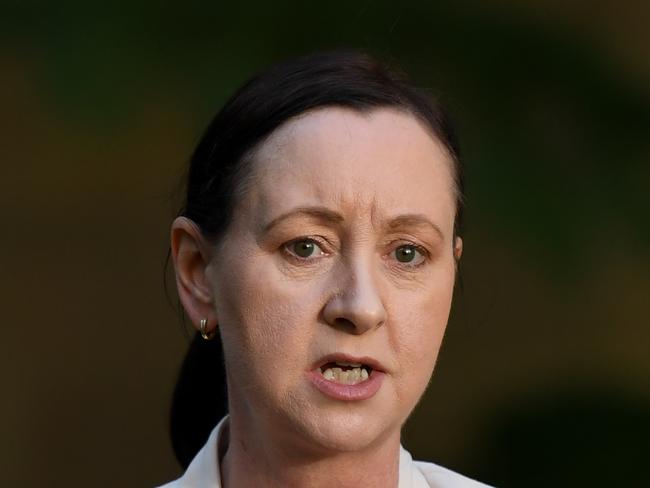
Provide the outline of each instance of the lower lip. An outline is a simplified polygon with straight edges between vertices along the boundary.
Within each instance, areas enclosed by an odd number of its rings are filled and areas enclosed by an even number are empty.
[[[384,373],[376,370],[372,371],[368,379],[359,383],[351,385],[343,384],[331,381],[324,378],[319,369],[308,372],[308,378],[319,391],[327,396],[338,400],[349,401],[357,401],[369,399],[375,395],[381,387],[384,376]]]

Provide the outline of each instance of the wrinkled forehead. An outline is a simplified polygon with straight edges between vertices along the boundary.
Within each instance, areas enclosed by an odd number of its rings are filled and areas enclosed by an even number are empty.
[[[247,190],[244,205],[249,218],[268,218],[272,214],[287,211],[296,206],[319,205],[330,207],[350,217],[389,215],[396,212],[407,213],[424,213],[439,221],[441,226],[452,228],[455,211],[455,193],[451,159],[443,146],[415,116],[395,109],[378,109],[364,113],[340,107],[331,107],[311,111],[289,121],[276,130],[262,143],[253,156],[252,178]]]

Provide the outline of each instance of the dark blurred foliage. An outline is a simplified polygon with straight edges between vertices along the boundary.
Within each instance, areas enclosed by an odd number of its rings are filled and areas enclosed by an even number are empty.
[[[151,486],[177,474],[166,430],[173,383],[187,345],[173,312],[165,304],[161,277],[174,202],[168,199],[204,126],[225,99],[251,74],[286,56],[341,46],[362,48],[403,67],[416,81],[440,93],[457,117],[467,172],[467,225],[462,292],[458,297],[449,330],[430,389],[405,430],[405,443],[417,455],[502,486],[649,486],[644,461],[648,439],[650,248],[650,107],[648,39],[643,21],[650,13],[645,3],[557,2],[287,2],[54,2],[13,0],[0,3],[0,56],[3,162],[0,172],[0,216],[4,221],[2,294],[6,297],[6,334],[0,367],[7,372],[7,396],[0,476],[2,486],[97,486]]]
[[[529,488],[590,486],[594,488],[615,486],[644,487],[650,486],[650,473],[647,468],[647,458],[650,441],[650,405],[621,391],[585,390],[584,385],[553,392],[548,398],[540,395],[520,401],[496,418],[487,441],[489,453],[483,460],[482,479],[495,480],[499,486],[525,487]]]
[[[536,28],[535,23],[461,2],[455,4],[416,2],[328,2],[317,7],[307,2],[261,2],[257,4],[193,1],[180,3],[145,1],[102,5],[83,2],[14,2],[0,19],[0,30],[7,43],[37,52],[41,83],[64,117],[105,131],[126,125],[154,84],[171,93],[181,85],[191,85],[191,93],[184,94],[202,119],[210,116],[228,94],[251,74],[281,57],[334,46],[361,46],[399,62],[416,80],[427,80],[456,104],[467,145],[471,197],[481,202],[480,212],[495,220],[497,226],[536,249],[545,268],[559,261],[579,266],[582,242],[599,238],[609,220],[626,221],[632,234],[650,244],[650,225],[638,225],[650,211],[645,189],[648,179],[650,104],[649,92],[617,77],[608,62],[568,33]]]

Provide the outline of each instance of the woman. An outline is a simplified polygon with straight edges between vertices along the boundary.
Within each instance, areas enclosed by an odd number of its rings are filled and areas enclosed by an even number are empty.
[[[166,487],[235,487],[352,486],[357,487],[486,486],[433,464],[414,462],[400,443],[400,429],[424,392],[432,373],[449,315],[457,265],[462,253],[462,240],[458,233],[462,209],[462,177],[457,145],[445,113],[423,93],[406,83],[401,76],[363,54],[327,53],[294,60],[275,67],[248,82],[228,102],[209,127],[191,160],[185,205],[171,229],[171,248],[179,297],[186,313],[205,340],[218,334],[223,346],[229,414],[220,421],[183,476]],[[217,391],[218,364],[206,362],[198,389]],[[192,406],[197,415],[210,406],[198,401]]]

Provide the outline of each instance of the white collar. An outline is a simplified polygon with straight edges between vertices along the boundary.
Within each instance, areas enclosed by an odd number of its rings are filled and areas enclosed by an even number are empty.
[[[220,476],[220,469],[219,444],[224,442],[224,434],[228,427],[228,415],[226,415],[212,431],[206,443],[193,459],[181,478],[158,488],[222,488]],[[410,453],[400,445],[399,474],[398,488],[416,488],[447,487],[470,488],[489,487],[434,464],[414,461]]]

